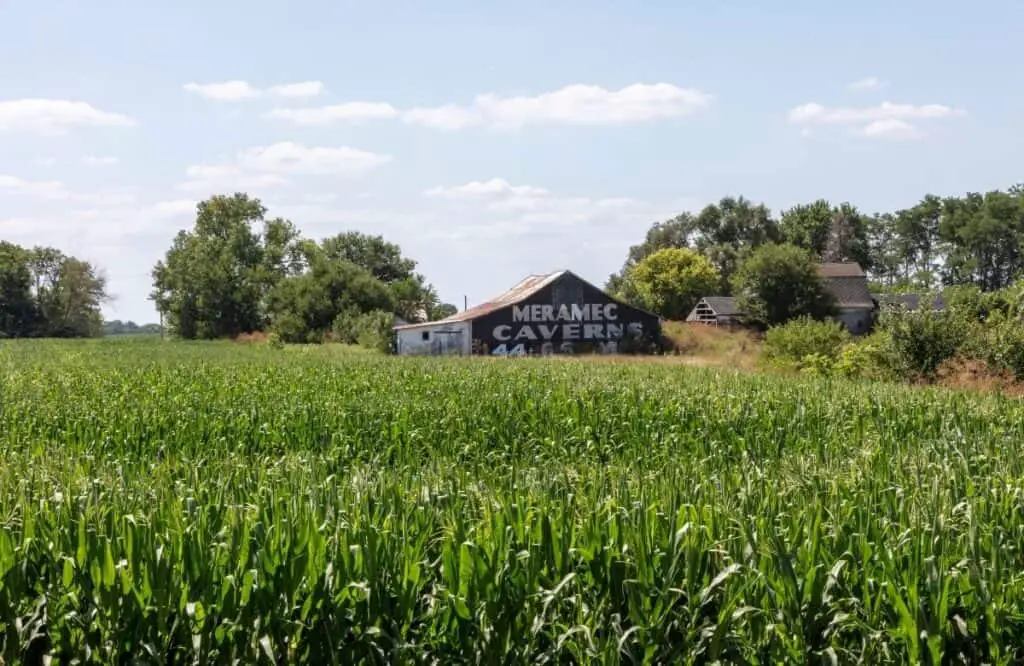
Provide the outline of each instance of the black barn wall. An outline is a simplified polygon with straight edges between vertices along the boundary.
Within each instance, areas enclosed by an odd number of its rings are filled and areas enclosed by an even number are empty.
[[[660,338],[660,322],[656,316],[612,299],[605,292],[567,273],[518,304],[504,307],[475,319],[472,323],[473,348],[475,353],[498,355],[513,353],[521,354],[617,353],[652,348]]]

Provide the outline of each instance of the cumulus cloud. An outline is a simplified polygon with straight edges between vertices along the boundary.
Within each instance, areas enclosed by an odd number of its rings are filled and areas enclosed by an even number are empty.
[[[806,129],[811,126],[856,126],[858,135],[870,137],[912,138],[922,134],[911,121],[934,121],[950,119],[964,115],[964,110],[941,104],[900,104],[887,101],[875,106],[863,107],[829,107],[813,102],[797,106],[790,111],[788,118],[791,123],[801,125]]]
[[[63,183],[58,181],[34,181],[15,176],[0,174],[0,193],[14,194],[46,199],[62,199],[67,197],[69,193]]]
[[[450,187],[434,187],[423,192],[428,196],[455,200],[478,199],[491,199],[509,197],[534,197],[548,194],[546,189],[529,186],[514,186],[504,179],[500,178],[494,178],[484,181],[472,181],[462,185]]]
[[[324,125],[339,122],[380,119],[389,119],[399,117],[399,112],[388,103],[355,101],[341,104],[312,108],[278,108],[267,112],[266,117],[274,119],[287,120],[302,125]]]
[[[850,90],[863,91],[876,90],[884,86],[884,82],[876,77],[867,77],[851,83],[847,86]]]
[[[127,127],[135,125],[135,121],[124,114],[100,110],[85,102],[55,99],[28,98],[15,100],[0,101],[0,131],[26,130],[47,133],[63,133],[73,127]]]
[[[324,84],[319,81],[307,81],[274,85],[264,89],[258,88],[243,80],[232,80],[223,82],[203,83],[190,82],[184,85],[183,90],[216,101],[234,102],[257,98],[265,95],[289,98],[314,97],[322,94],[325,90]]]
[[[871,138],[884,138],[903,139],[918,138],[922,134],[920,130],[912,124],[902,120],[893,118],[876,120],[863,127],[860,132],[863,136]]]
[[[368,171],[390,162],[392,158],[388,155],[378,154],[345,146],[335,147],[306,146],[295,142],[283,141],[271,145],[254,147],[240,152],[229,162],[189,166],[186,172],[187,180],[179,186],[183,189],[193,191],[205,191],[235,189],[261,189],[284,185],[290,182],[289,176],[300,175],[325,176],[346,176]]]
[[[505,97],[494,93],[479,95],[469,105],[449,104],[433,107],[417,107],[400,111],[388,103],[363,101],[316,108],[281,108],[271,111],[267,116],[302,124],[324,124],[366,119],[386,119],[399,118],[406,123],[448,131],[477,126],[499,129],[514,129],[533,124],[550,123],[592,125],[635,123],[688,115],[708,106],[713,98],[707,93],[666,83],[648,84],[638,83],[616,90],[610,90],[594,85],[576,84],[538,95]]]
[[[325,85],[319,81],[307,81],[301,82],[271,86],[267,91],[269,94],[289,98],[314,97],[321,95],[325,92]]]

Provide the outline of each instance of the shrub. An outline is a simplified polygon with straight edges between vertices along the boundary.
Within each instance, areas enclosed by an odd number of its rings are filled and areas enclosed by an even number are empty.
[[[937,370],[944,362],[958,354],[967,341],[972,325],[970,316],[955,308],[934,311],[928,307],[911,312],[899,310],[885,311],[880,318],[879,326],[887,335],[888,343],[886,353],[888,364],[899,377],[910,380],[921,379],[935,380]]]
[[[770,328],[765,335],[764,351],[767,359],[784,362],[802,363],[807,356],[818,355],[834,361],[838,356],[840,349],[852,340],[848,331],[841,323],[829,320],[819,321],[804,316],[781,325]]]
[[[1001,310],[991,314],[985,323],[982,335],[976,337],[983,342],[975,347],[971,355],[983,361],[995,371],[1008,371],[1016,381],[1024,380],[1024,323],[1018,317],[1005,315]]]
[[[393,315],[385,311],[377,310],[363,314],[355,320],[353,329],[356,342],[361,346],[374,350],[387,353],[394,349]]]

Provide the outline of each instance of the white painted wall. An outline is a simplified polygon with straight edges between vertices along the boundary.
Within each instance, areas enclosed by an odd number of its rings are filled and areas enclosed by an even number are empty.
[[[471,355],[471,329],[470,322],[455,322],[451,323],[427,324],[413,328],[400,329],[396,331],[397,354],[404,355]]]

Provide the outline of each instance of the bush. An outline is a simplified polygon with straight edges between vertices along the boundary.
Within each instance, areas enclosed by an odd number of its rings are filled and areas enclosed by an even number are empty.
[[[883,312],[878,324],[887,336],[886,356],[888,365],[899,377],[909,380],[923,379],[934,380],[938,369],[943,363],[957,355],[968,340],[974,323],[969,315],[956,308],[948,308],[938,312],[926,307],[913,312],[897,310]]]
[[[974,348],[971,355],[984,362],[995,371],[1008,371],[1016,381],[1024,380],[1024,323],[1018,317],[1008,316],[1001,312],[993,312],[985,323],[982,335],[976,337],[983,342]]]
[[[354,323],[354,334],[356,342],[362,347],[386,353],[391,352],[394,348],[393,314],[385,311],[377,310],[362,314]]]
[[[781,325],[770,328],[765,335],[764,352],[769,360],[800,364],[809,356],[820,356],[832,361],[837,358],[841,349],[853,339],[847,329],[841,323],[829,320],[819,321],[804,316]]]

